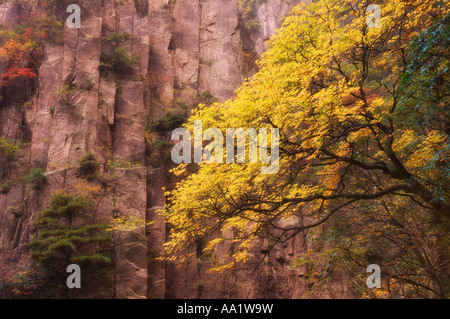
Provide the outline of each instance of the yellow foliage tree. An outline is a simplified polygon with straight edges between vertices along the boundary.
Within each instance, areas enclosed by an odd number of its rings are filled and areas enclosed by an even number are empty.
[[[417,118],[400,116],[405,100],[398,90],[409,62],[408,47],[413,39],[448,14],[449,6],[432,0],[401,0],[379,1],[382,12],[380,28],[369,28],[367,7],[372,1],[322,0],[307,6],[303,4],[296,8],[270,42],[270,48],[259,63],[260,71],[239,88],[234,99],[197,109],[187,126],[192,131],[194,120],[202,120],[204,129],[215,127],[225,132],[226,128],[280,128],[280,169],[276,175],[260,175],[261,164],[199,164],[199,169],[167,194],[169,203],[165,211],[169,223],[173,225],[171,240],[165,245],[169,256],[183,260],[186,256],[186,248],[203,237],[207,250],[226,240],[233,242],[235,254],[226,261],[216,264],[216,270],[224,270],[252,260],[252,249],[259,240],[267,238],[272,247],[308,230],[320,229],[318,237],[335,243],[334,249],[327,251],[335,266],[350,272],[363,273],[371,260],[382,264],[386,279],[384,292],[372,296],[360,284],[354,292],[364,297],[396,296],[449,297],[448,260],[450,201],[448,168],[449,134],[437,128],[417,129]],[[229,229],[233,230],[233,239],[210,240],[211,235]],[[438,102],[448,106],[448,94]],[[180,166],[175,173],[181,175],[186,166]],[[445,117],[442,111],[436,118]],[[280,223],[289,219],[292,223]]]

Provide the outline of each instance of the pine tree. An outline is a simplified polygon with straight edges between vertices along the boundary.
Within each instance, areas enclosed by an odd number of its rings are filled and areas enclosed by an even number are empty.
[[[106,230],[110,225],[89,223],[90,218],[89,209],[94,202],[88,197],[84,196],[79,196],[69,193],[58,192],[52,196],[49,206],[40,212],[36,220],[33,224],[38,231],[37,237],[31,241],[29,245],[32,251],[31,256],[33,259],[47,266],[51,269],[60,269],[66,267],[71,264],[96,268],[107,266],[111,264],[110,252],[112,244],[112,235]]]

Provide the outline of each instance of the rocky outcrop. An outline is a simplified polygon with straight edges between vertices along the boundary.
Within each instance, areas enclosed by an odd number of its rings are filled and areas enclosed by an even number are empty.
[[[88,151],[94,152],[101,164],[99,173],[107,175],[110,171],[108,161],[121,161],[128,164],[116,169],[114,180],[103,180],[108,189],[98,206],[96,222],[110,222],[113,218],[136,217],[150,223],[136,230],[119,232],[115,241],[116,258],[114,276],[109,284],[114,287],[111,293],[100,296],[106,298],[297,298],[307,289],[301,269],[293,270],[288,267],[293,258],[309,247],[302,234],[283,245],[277,246],[269,255],[266,262],[254,272],[236,271],[218,275],[207,273],[212,261],[195,256],[181,267],[160,260],[169,230],[158,210],[165,205],[163,189],[166,184],[164,166],[154,164],[146,144],[145,134],[147,119],[161,117],[168,109],[182,105],[189,107],[194,106],[196,93],[208,92],[222,101],[228,99],[244,80],[244,70],[249,68],[242,49],[253,51],[258,58],[267,48],[265,42],[281,24],[283,18],[298,1],[267,0],[257,7],[258,30],[243,30],[239,4],[237,0],[185,0],[169,1],[159,0],[137,1],[94,0],[82,2],[82,29],[65,29],[63,43],[45,45],[45,58],[39,71],[36,93],[22,110],[13,104],[0,106],[0,136],[30,142],[24,152],[25,161],[32,167],[40,167],[46,171],[47,181],[39,191],[23,184],[14,186],[6,194],[0,194],[0,255],[23,254],[34,231],[31,222],[48,202],[49,196],[59,189],[74,190],[79,180],[77,168],[78,160]],[[139,62],[129,74],[114,79],[100,75],[99,65],[104,45],[101,38],[112,32],[130,32],[135,37],[123,44],[129,54],[139,56]],[[15,24],[19,18],[16,7],[4,1],[0,6],[0,25]],[[75,88],[68,101],[62,104],[57,92],[67,83],[73,84]],[[219,260],[229,253],[232,247],[220,246],[215,257]],[[81,89],[80,85],[87,78],[94,84],[88,89]],[[60,16],[68,16],[59,8],[54,8]],[[260,254],[265,252],[265,243],[261,241]],[[34,13],[41,12],[41,8],[35,6]],[[223,237],[231,234],[216,234]]]

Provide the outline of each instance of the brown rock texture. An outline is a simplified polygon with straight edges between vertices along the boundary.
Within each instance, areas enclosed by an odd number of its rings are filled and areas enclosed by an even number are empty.
[[[36,93],[22,110],[12,103],[0,106],[0,137],[28,141],[23,160],[31,167],[39,167],[45,170],[47,178],[46,183],[38,191],[25,184],[15,185],[6,193],[0,195],[0,256],[19,255],[28,252],[28,242],[34,231],[31,223],[39,211],[48,204],[49,197],[58,189],[74,189],[79,181],[77,170],[78,160],[89,151],[95,153],[100,163],[100,173],[108,172],[107,161],[123,161],[130,164],[116,169],[114,182],[106,182],[109,189],[99,205],[96,217],[96,222],[110,222],[113,218],[136,217],[153,223],[136,230],[119,232],[115,237],[114,294],[101,296],[107,298],[298,298],[307,287],[302,278],[302,271],[289,269],[291,260],[307,248],[308,244],[302,234],[283,246],[277,246],[263,265],[253,272],[238,271],[213,275],[205,271],[212,265],[210,261],[194,257],[180,268],[157,258],[164,254],[163,245],[168,236],[168,228],[158,210],[165,205],[163,189],[166,183],[164,169],[159,165],[154,165],[145,138],[147,120],[158,117],[181,101],[191,107],[197,92],[208,92],[222,101],[231,98],[244,79],[245,60],[243,53],[244,44],[259,57],[267,48],[265,42],[281,24],[284,16],[300,1],[269,0],[258,6],[257,12],[260,28],[250,34],[243,34],[239,4],[237,0],[180,0],[174,1],[152,0],[92,0],[75,2],[82,7],[82,27],[78,29],[65,28],[62,44],[47,44],[44,50],[45,58],[39,70]],[[129,54],[139,56],[139,62],[128,75],[116,79],[100,76],[99,65],[104,44],[101,38],[112,32],[129,32],[135,37],[123,44]],[[19,23],[18,7],[3,1],[0,5],[0,27]],[[75,89],[67,105],[60,103],[57,93],[66,83],[74,83]],[[215,252],[219,260],[229,253],[232,247],[222,246]],[[91,79],[94,84],[90,90],[78,89],[79,84],[85,79]],[[59,6],[53,10],[64,20],[68,15]],[[260,253],[264,253],[265,242],[261,242]],[[35,12],[41,12],[41,8],[34,7]]]

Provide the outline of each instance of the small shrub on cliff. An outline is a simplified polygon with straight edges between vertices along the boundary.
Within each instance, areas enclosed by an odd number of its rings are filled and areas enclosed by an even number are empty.
[[[118,47],[112,51],[103,51],[101,55],[101,60],[99,68],[102,75],[111,75],[116,77],[125,76],[129,75],[132,72],[133,68],[139,60],[139,56],[133,56],[129,55],[124,47]]]
[[[187,118],[184,114],[182,109],[178,109],[165,112],[167,113],[156,119],[149,119],[147,126],[146,139],[152,153],[154,155],[153,160],[157,161],[152,165],[161,165],[165,171],[167,161],[169,163],[170,151],[173,145],[170,141],[170,132],[177,128],[181,127],[186,122]]]
[[[250,20],[245,21],[245,27],[251,32],[255,32],[259,30],[261,26],[261,25],[258,19],[254,18],[252,19],[248,19]]]
[[[79,87],[82,90],[89,91],[93,88],[95,84],[92,78],[85,78],[80,82]]]
[[[138,38],[127,32],[118,33],[116,32],[112,32],[107,36],[102,38],[102,42],[105,44],[105,48],[102,52],[101,57],[101,61],[99,67],[100,71],[103,76],[111,76],[116,78],[122,76],[126,76],[132,73],[134,67],[139,60],[140,56],[129,55],[126,48],[120,45],[127,41],[131,41]]]
[[[94,155],[90,150],[87,154],[82,157],[79,161],[79,170],[81,175],[88,178],[91,178],[95,176],[97,172],[99,165],[99,163]]]
[[[11,181],[7,179],[3,180],[0,180],[0,194],[6,194],[10,191],[12,184],[11,186]]]
[[[244,26],[248,31],[253,32],[257,31],[261,27],[257,17],[257,10],[262,4],[267,2],[267,0],[246,0],[244,1],[240,0],[238,2],[241,16],[244,23]]]
[[[207,91],[202,91],[204,92],[199,92],[196,94],[196,98],[197,106],[200,104],[202,104],[208,106],[212,105],[213,103],[218,102],[218,98],[216,97],[211,93]]]
[[[26,182],[31,184],[34,189],[39,189],[46,180],[46,177],[44,172],[39,168],[35,168],[30,171],[30,172],[24,179]]]
[[[59,96],[59,101],[62,105],[66,105],[66,106],[70,105],[70,102],[74,91],[74,87],[71,85],[65,85],[57,92],[58,98]]]
[[[187,118],[181,112],[175,111],[168,111],[167,113],[157,119],[149,120],[147,128],[148,128],[148,131],[158,133],[164,136],[168,134],[171,131],[182,126],[186,122]]]
[[[36,31],[40,32],[45,36],[46,42],[57,44],[59,44],[62,42],[64,30],[64,25],[53,15],[45,16],[36,20],[35,22],[36,26]]]
[[[17,159],[18,154],[19,150],[19,146],[13,144],[9,141],[2,137],[0,137],[0,178],[7,178],[11,170],[14,166],[14,164]]]
[[[136,40],[138,38],[125,31],[120,33],[114,32],[109,33],[109,35],[102,38],[102,42],[108,44],[112,45],[113,47],[117,47],[121,45],[124,42],[132,40]]]

